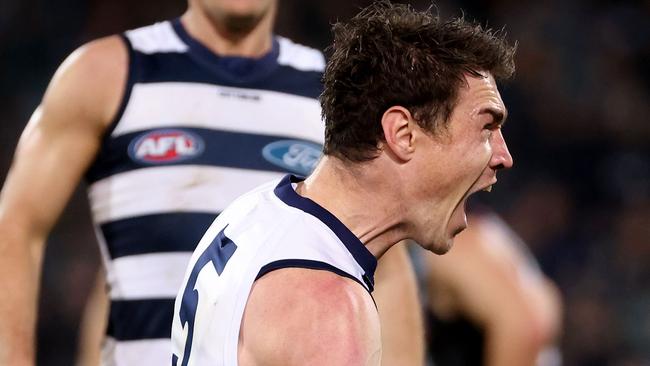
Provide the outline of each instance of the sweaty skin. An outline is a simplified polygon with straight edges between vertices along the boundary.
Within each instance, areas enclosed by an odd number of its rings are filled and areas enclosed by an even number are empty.
[[[468,196],[496,184],[497,170],[512,168],[513,161],[501,131],[506,114],[493,77],[487,72],[478,77],[465,74],[465,82],[459,91],[458,100],[445,130],[438,136],[420,127],[407,109],[401,106],[391,106],[383,115],[382,124],[386,141],[380,144],[382,152],[373,161],[350,168],[336,159],[326,156],[298,190],[327,209],[343,222],[357,228],[353,231],[376,257],[380,257],[392,245],[408,237],[426,249],[442,255],[450,249],[455,236],[466,227],[464,206]],[[342,191],[357,195],[358,202],[351,201]],[[376,192],[386,192],[386,198],[380,197]],[[394,179],[385,180],[387,174]],[[365,187],[374,187],[372,192]]]
[[[378,314],[370,295],[359,283],[328,271],[293,268],[272,271],[255,282],[249,297],[243,317],[240,335],[238,357],[240,366],[298,366],[303,365],[326,366],[330,365],[379,366],[381,356],[381,344]]]
[[[458,101],[450,117],[448,128],[434,139],[421,138],[424,147],[433,151],[434,159],[429,159],[424,155],[420,155],[422,168],[420,172],[421,178],[416,186],[415,192],[421,200],[429,204],[421,206],[414,219],[431,231],[414,239],[420,244],[439,254],[446,253],[451,247],[454,236],[467,227],[465,207],[468,196],[495,184],[498,170],[512,168],[513,161],[502,134],[501,127],[508,115],[493,76],[484,73],[481,77],[466,77],[466,84],[460,88]],[[429,185],[424,182],[436,181],[436,185]],[[442,221],[446,226],[438,225]]]

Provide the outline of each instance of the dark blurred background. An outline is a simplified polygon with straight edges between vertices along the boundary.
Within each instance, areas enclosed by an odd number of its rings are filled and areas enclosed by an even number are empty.
[[[516,79],[500,87],[511,115],[504,129],[516,167],[503,175],[488,200],[529,244],[547,274],[557,282],[565,301],[564,333],[561,342],[565,365],[650,365],[650,1],[532,1],[494,0],[474,3],[469,1],[446,1],[436,3],[442,16],[460,15],[483,22],[496,29],[505,26],[510,39],[519,41]],[[73,49],[92,39],[180,15],[186,7],[185,0],[58,0],[0,0],[0,106],[3,113],[0,125],[0,181],[4,181],[20,133],[38,103],[54,70]],[[73,365],[79,317],[100,260],[82,185],[49,240],[43,277],[38,339],[39,365]],[[329,25],[338,18],[345,19],[370,1],[332,0],[280,0],[277,32],[316,48],[324,48],[330,40]],[[417,8],[428,8],[429,2],[410,1]]]

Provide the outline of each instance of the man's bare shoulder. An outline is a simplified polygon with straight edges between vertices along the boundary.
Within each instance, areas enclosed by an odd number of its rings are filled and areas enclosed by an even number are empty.
[[[57,73],[65,72],[71,69],[78,72],[92,73],[91,81],[97,77],[113,77],[118,75],[109,75],[113,73],[126,70],[128,59],[128,53],[126,44],[120,35],[112,35],[91,41],[79,47],[70,54],[62,64]]]
[[[259,360],[264,360],[266,365],[330,365],[334,364],[357,365],[378,365],[380,360],[380,340],[379,319],[373,300],[363,286],[356,282],[328,271],[297,268],[288,268],[271,272],[256,281],[251,291],[243,318],[240,336],[240,364],[244,366],[257,365]]]
[[[71,117],[78,116],[77,121],[85,121],[89,119],[95,119],[105,125],[111,122],[118,108],[125,88],[128,71],[128,51],[125,43],[117,34],[92,41],[80,47],[70,54],[60,66],[54,76],[44,97],[42,105],[46,113],[50,110],[54,113],[63,113]]]

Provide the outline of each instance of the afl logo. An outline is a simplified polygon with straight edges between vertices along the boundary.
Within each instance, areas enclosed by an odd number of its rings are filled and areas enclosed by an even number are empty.
[[[264,147],[262,152],[265,159],[273,164],[278,166],[291,172],[297,173],[306,176],[312,172],[321,156],[322,146],[317,144],[304,141],[292,140],[280,140],[269,144]]]
[[[163,130],[156,130],[139,136],[130,143],[128,150],[130,157],[134,160],[143,163],[153,164],[162,163],[171,163],[189,159],[200,155],[203,151],[204,147],[204,143],[198,135],[181,130],[173,129],[165,129]]]

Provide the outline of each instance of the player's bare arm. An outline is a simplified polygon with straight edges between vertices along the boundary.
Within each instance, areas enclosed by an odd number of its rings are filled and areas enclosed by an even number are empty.
[[[377,304],[382,332],[382,365],[388,366],[397,365],[411,365],[415,366],[424,364],[424,337],[423,320],[414,270],[408,255],[405,243],[401,243],[388,250],[381,258],[375,274],[375,287],[373,294]]]
[[[457,237],[454,250],[444,257],[428,256],[430,277],[434,295],[432,299],[437,313],[444,317],[459,313],[465,314],[485,330],[485,365],[535,365],[540,352],[554,341],[559,324],[559,307],[556,294],[548,292],[548,282],[541,278],[523,278],[518,269],[525,259],[513,249],[519,244],[510,243],[512,239],[501,229],[494,227],[488,218],[472,217],[468,229]]]
[[[12,165],[0,195],[0,290],[6,297],[0,306],[0,315],[3,319],[0,328],[0,365],[32,365],[34,361],[34,335],[39,277],[45,241],[53,225],[58,218],[85,171],[94,158],[105,130],[117,111],[126,80],[127,53],[124,45],[118,37],[109,37],[87,44],[70,55],[54,75],[41,103],[32,116],[19,142]]]
[[[345,365],[352,366],[379,365],[381,356],[381,340],[378,314],[372,299],[363,286],[352,280],[327,271],[295,268],[272,271],[254,283],[243,317],[239,342],[239,366]]]
[[[101,349],[107,327],[109,302],[108,295],[106,288],[106,273],[101,267],[97,272],[93,287],[90,292],[81,319],[79,329],[79,338],[77,352],[75,361],[77,366],[97,366],[101,364]]]

